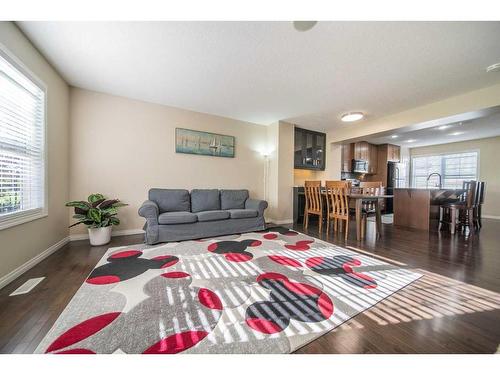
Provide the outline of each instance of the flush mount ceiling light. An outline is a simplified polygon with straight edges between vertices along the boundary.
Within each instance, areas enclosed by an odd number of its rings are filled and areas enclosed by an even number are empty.
[[[396,135],[391,135],[391,138],[394,139],[398,138],[400,136]]]
[[[491,72],[499,72],[500,70],[500,63],[496,63],[496,64],[491,65],[486,68],[486,72],[490,73]]]
[[[318,21],[293,21],[293,25],[296,30],[301,32],[308,31],[314,27],[316,25]]]
[[[439,130],[443,130],[447,129],[452,125],[442,125],[441,127],[440,125],[437,129]]]
[[[450,133],[451,136],[456,136],[464,134],[464,132],[453,132],[455,133]]]
[[[416,141],[416,139],[410,139],[405,141],[408,143],[412,143]]]
[[[352,112],[344,114],[341,117],[341,121],[346,122],[352,122],[360,120],[364,117],[364,114],[360,112]]]

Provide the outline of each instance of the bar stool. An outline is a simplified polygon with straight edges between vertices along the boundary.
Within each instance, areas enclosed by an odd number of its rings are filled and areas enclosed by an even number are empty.
[[[460,225],[461,229],[469,228],[469,233],[474,235],[475,228],[474,219],[474,215],[477,205],[476,199],[477,195],[477,181],[464,182],[464,187],[466,191],[459,201],[440,205],[440,211],[439,230],[442,230],[442,224],[446,224],[450,226],[451,235],[455,233],[457,225]]]

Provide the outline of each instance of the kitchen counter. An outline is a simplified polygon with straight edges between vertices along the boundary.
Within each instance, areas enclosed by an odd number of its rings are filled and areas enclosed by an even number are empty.
[[[447,203],[456,202],[466,190],[460,189],[414,188],[394,188],[394,224],[407,227],[424,230],[437,230],[439,219],[439,205]]]

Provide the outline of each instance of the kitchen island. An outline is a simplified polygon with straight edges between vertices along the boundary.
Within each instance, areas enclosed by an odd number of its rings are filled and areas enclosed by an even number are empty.
[[[401,226],[430,231],[434,231],[438,230],[439,218],[439,207],[441,204],[454,202],[458,201],[465,190],[461,189],[442,189],[436,188],[432,189],[426,188],[396,188],[394,191],[394,225]]]

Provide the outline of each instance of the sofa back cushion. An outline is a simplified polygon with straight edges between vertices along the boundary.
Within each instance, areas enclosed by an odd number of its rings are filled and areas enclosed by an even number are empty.
[[[162,213],[167,212],[190,211],[190,196],[188,190],[180,189],[164,189],[154,188],[149,190],[149,200],[156,202],[159,208],[159,212]]]
[[[221,210],[236,209],[241,209],[245,208],[245,202],[249,196],[248,190],[244,189],[239,190],[221,190],[220,192]]]
[[[194,214],[196,212],[220,210],[220,206],[219,189],[193,189],[191,192],[191,210]]]

